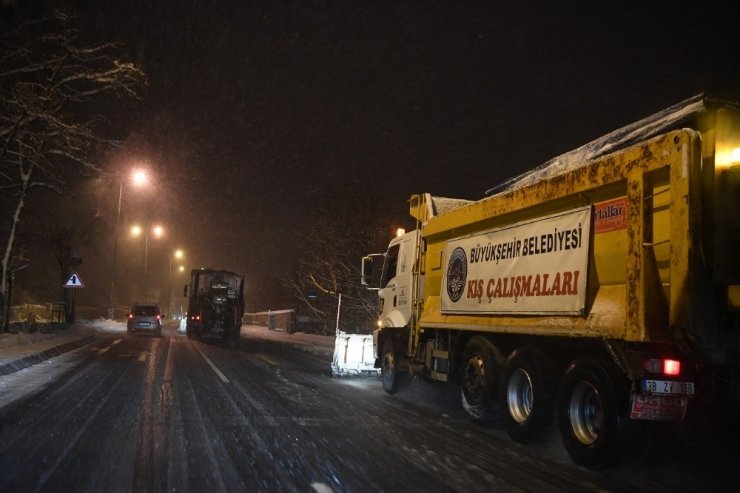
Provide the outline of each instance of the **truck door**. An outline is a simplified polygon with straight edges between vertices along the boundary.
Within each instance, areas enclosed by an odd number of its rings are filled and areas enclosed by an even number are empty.
[[[384,263],[379,294],[381,301],[381,314],[380,319],[384,327],[403,327],[408,324],[411,316],[412,300],[412,278],[416,231],[406,234],[394,240],[390,245]]]

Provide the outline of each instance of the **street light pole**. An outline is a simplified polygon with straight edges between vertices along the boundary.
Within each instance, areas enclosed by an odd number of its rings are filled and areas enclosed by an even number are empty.
[[[117,277],[117,264],[119,231],[120,227],[120,220],[122,204],[122,193],[125,180],[121,179],[119,183],[119,190],[117,207],[116,222],[114,234],[114,249],[111,273],[111,282],[108,307],[108,318],[113,319],[115,315],[116,297],[115,288],[115,284]],[[141,169],[134,169],[130,177],[133,185],[138,187],[146,185],[148,179],[146,171]]]
[[[180,258],[183,256],[182,250],[178,249],[171,253],[169,261],[169,278],[168,301],[168,306],[169,316],[172,317],[173,307],[173,298],[172,293],[173,295],[172,284],[172,261],[173,257]]]
[[[114,247],[111,284],[109,296],[108,315],[108,319],[114,319],[115,313],[115,306],[116,302],[115,297],[115,287],[117,264],[118,237],[119,233],[120,219],[122,197],[123,181],[119,185],[119,189],[116,224],[114,234]]]
[[[167,307],[168,313],[168,318],[172,318],[172,264],[172,260],[174,253],[170,255],[169,264],[169,275],[168,298],[168,303]]]
[[[149,228],[143,228],[135,224],[131,229],[131,234],[134,236],[144,235],[145,242],[144,255],[144,277],[143,282],[144,300],[142,301],[148,302],[148,242],[150,233]],[[164,229],[158,225],[150,229],[156,238],[161,237],[164,233]]]
[[[149,236],[148,232],[145,232],[145,239],[144,262],[144,278],[143,282],[144,288],[144,301],[148,303],[148,289],[147,268],[148,246],[148,240]]]

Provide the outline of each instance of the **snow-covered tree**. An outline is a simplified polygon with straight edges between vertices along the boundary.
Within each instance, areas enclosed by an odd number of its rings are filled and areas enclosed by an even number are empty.
[[[13,255],[24,209],[34,188],[44,188],[62,193],[69,173],[94,174],[100,170],[92,160],[94,153],[102,147],[115,144],[102,136],[102,127],[105,122],[101,115],[101,105],[107,97],[135,97],[144,80],[144,73],[133,64],[121,61],[116,56],[120,47],[115,43],[93,43],[85,40],[74,18],[56,10],[45,18],[22,22],[0,35],[0,193],[9,204],[9,218],[1,218],[7,229],[0,237],[4,241],[0,247],[0,311],[5,309]]]

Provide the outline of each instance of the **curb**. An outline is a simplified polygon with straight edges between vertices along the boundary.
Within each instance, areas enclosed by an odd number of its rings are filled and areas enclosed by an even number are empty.
[[[36,353],[0,364],[0,376],[8,375],[17,372],[33,365],[78,348],[93,342],[97,336],[91,335],[56,346],[50,348],[38,353]]]

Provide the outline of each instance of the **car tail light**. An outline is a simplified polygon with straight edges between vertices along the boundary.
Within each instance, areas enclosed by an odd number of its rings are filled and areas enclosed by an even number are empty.
[[[156,317],[158,321],[161,320],[161,315],[157,315],[157,317]]]
[[[128,316],[129,319],[132,319],[133,318],[133,314],[131,313],[129,313]]]
[[[652,358],[645,361],[645,369],[651,373],[662,374],[668,376],[678,376],[681,371],[681,363],[679,360],[667,358],[662,359]]]

